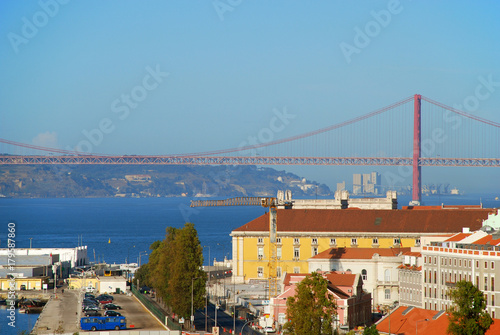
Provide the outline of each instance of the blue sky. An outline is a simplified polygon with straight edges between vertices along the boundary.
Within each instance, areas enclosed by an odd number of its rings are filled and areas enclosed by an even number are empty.
[[[247,0],[159,1],[1,1],[0,6],[0,138],[66,149],[79,147],[99,153],[124,154],[162,154],[198,152],[239,146],[247,138],[270,126],[276,111],[286,110],[295,117],[273,134],[275,140],[314,130],[367,113],[417,93],[452,106],[474,95],[481,78],[491,78],[496,84],[487,99],[481,99],[479,106],[464,110],[499,123],[500,83],[500,3],[496,1],[314,1],[251,1]],[[487,180],[500,177],[498,169],[424,169],[424,184],[444,179],[461,187],[494,190],[499,184]],[[277,167],[300,173],[330,185],[343,180],[351,181],[351,173],[387,170],[379,167],[331,167],[325,168]],[[368,41],[356,40],[358,30],[373,29]],[[346,53],[346,45],[356,48],[356,53]],[[123,96],[135,96],[137,100],[127,102]],[[95,136],[91,144],[85,133]],[[100,129],[102,136],[96,134],[95,129]]]

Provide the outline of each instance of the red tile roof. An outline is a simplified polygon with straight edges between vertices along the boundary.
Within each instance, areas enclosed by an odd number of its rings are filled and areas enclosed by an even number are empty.
[[[450,239],[445,240],[445,242],[454,242],[459,241],[473,234],[471,233],[458,233],[449,238]]]
[[[411,251],[411,248],[330,248],[312,257],[312,259],[370,259],[376,254],[386,257],[393,257],[398,255],[398,254]]]
[[[419,252],[413,252],[409,251],[411,252],[404,252],[403,255],[407,256],[420,257],[423,255]]]
[[[358,209],[346,210],[300,209],[277,209],[277,223],[278,231],[283,232],[374,232],[381,233],[385,232],[426,233],[448,233],[461,232],[463,227],[468,227],[472,230],[478,230],[482,225],[482,221],[487,219],[489,213],[494,213],[495,209],[468,209],[446,210],[441,209],[413,210],[362,210]],[[268,212],[236,229],[232,232],[254,232],[258,231],[267,232],[269,228],[269,221]]]
[[[390,320],[390,333],[395,334],[406,335],[415,334],[418,320],[418,333],[423,334],[443,335],[447,334],[447,328],[449,323],[447,314],[444,313],[435,319],[432,318],[441,312],[412,307],[408,312],[409,307],[405,306],[400,306],[378,322],[376,327],[379,332],[389,332],[389,318]],[[423,321],[427,319],[429,321]]]
[[[350,273],[330,272],[326,272],[321,274],[333,285],[338,286],[356,286],[357,283],[355,281],[357,275]],[[289,286],[298,283],[306,277],[310,275],[309,273],[297,273],[299,274],[291,273],[287,273],[283,281],[284,286]]]
[[[376,327],[379,332],[389,333],[389,317],[390,319],[390,334],[407,335],[415,335],[418,327],[418,334],[447,335],[447,330],[449,322],[448,314],[444,312],[428,310],[414,307],[401,306],[391,312],[390,316],[386,316],[378,322]],[[493,319],[493,323],[485,334],[487,335],[500,334],[500,320],[496,319]]]

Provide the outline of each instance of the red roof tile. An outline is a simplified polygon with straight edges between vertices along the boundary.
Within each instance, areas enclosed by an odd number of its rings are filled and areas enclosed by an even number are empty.
[[[410,252],[411,248],[406,248],[330,248],[312,257],[314,259],[370,259],[376,254],[386,257],[393,257],[403,252]]]
[[[478,230],[482,225],[482,220],[487,219],[489,212],[495,212],[495,209],[469,209],[445,210],[441,209],[421,210],[362,210],[358,209],[346,210],[303,209],[277,209],[277,223],[278,231],[285,232],[366,232],[437,233],[446,233],[461,232],[463,227],[468,227],[472,230]],[[234,232],[243,232],[258,231],[267,232],[269,228],[269,220],[268,213],[261,216],[234,230]]]
[[[407,335],[412,335],[416,333],[418,326],[418,334],[447,335],[447,330],[449,322],[448,314],[437,311],[428,310],[414,307],[401,306],[391,312],[390,316],[386,316],[378,322],[376,327],[379,332],[389,333],[389,317],[390,319],[390,334]],[[500,334],[500,319],[493,319],[493,323],[485,334],[487,335]]]
[[[459,241],[473,234],[471,233],[458,233],[449,238],[450,239],[445,240],[445,242],[454,242]]]

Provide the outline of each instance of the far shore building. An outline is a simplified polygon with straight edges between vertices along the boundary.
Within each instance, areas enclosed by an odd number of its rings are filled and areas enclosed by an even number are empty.
[[[431,238],[445,239],[444,235],[462,232],[463,228],[478,230],[491,213],[496,213],[496,209],[486,209],[479,206],[425,206],[413,207],[409,206],[402,209],[389,209],[385,210],[348,208],[344,209],[277,209],[277,233],[276,238],[277,274],[280,279],[284,273],[307,273],[309,269],[309,259],[331,248],[392,248],[421,247],[421,241]],[[235,279],[239,282],[248,282],[253,279],[261,280],[269,278],[270,241],[269,236],[269,212],[231,231],[233,268]]]
[[[323,271],[346,271],[361,275],[363,282],[363,288],[373,296],[373,309],[380,305],[390,306],[399,300],[399,292],[398,269],[404,258],[403,254],[411,251],[411,248],[329,248],[308,260],[309,266],[309,273]]]

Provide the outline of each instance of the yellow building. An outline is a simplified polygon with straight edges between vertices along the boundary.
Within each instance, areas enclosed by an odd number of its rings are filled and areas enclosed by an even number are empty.
[[[21,286],[22,287],[27,290],[42,290],[44,284],[48,284],[49,278],[45,276],[38,277],[27,277],[15,278],[15,290],[21,290]],[[10,285],[13,279],[7,278],[0,278],[0,289],[3,291],[7,291],[11,290]]]
[[[472,230],[481,229],[481,222],[495,210],[476,207],[471,208],[438,206],[432,207],[423,206],[418,208],[406,207],[400,210],[377,210],[345,209],[339,210],[317,209],[277,209],[277,274],[279,279],[286,273],[308,273],[307,260],[313,256],[332,247],[388,248],[411,247],[419,247],[422,237],[461,232],[466,227]],[[252,279],[267,279],[269,272],[269,214],[267,213],[232,231],[233,273],[239,281],[248,281]]]
[[[68,278],[68,285],[69,289],[79,289],[91,287],[98,291],[99,289],[99,279],[96,277],[81,278],[79,277],[70,277],[72,278]]]

